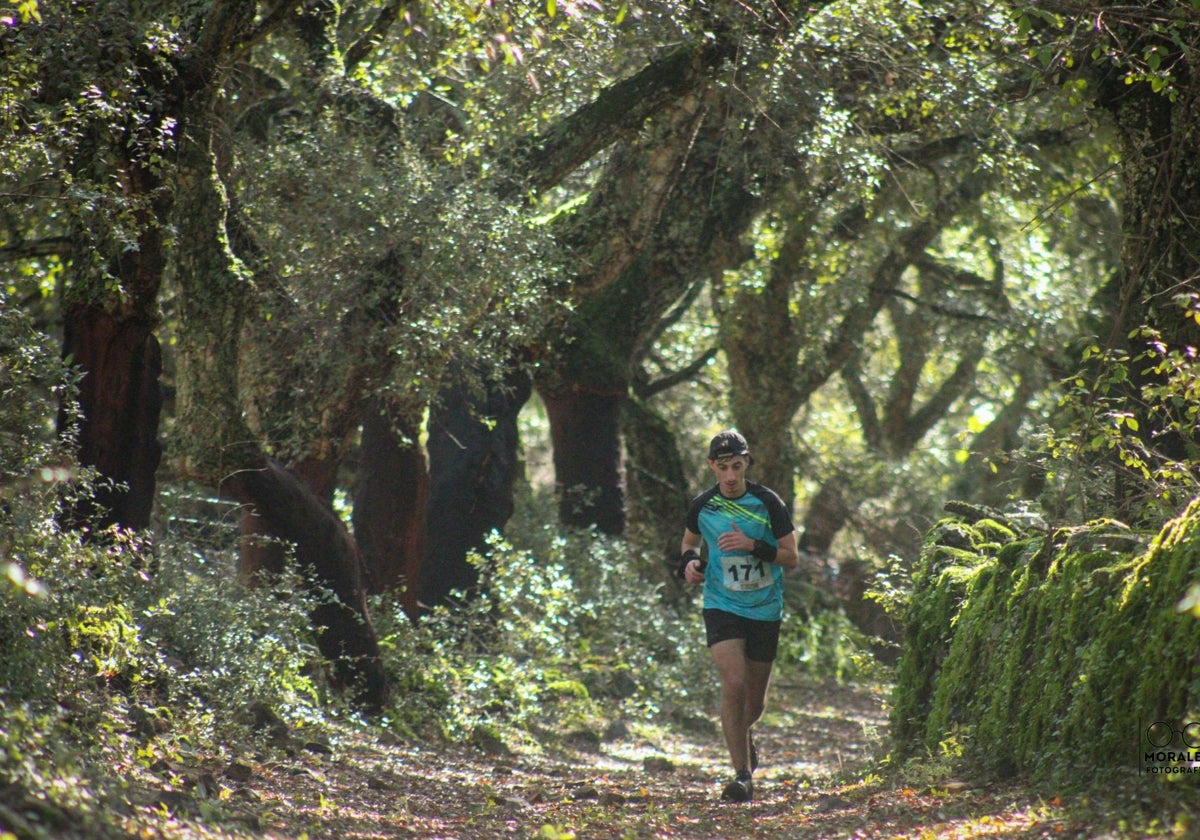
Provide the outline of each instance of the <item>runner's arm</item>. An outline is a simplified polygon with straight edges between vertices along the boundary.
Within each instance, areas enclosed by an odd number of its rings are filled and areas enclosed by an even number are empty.
[[[686,527],[681,543],[679,575],[690,583],[698,583],[703,580],[704,570],[704,563],[700,555],[701,536]]]
[[[792,569],[799,565],[799,553],[797,545],[796,533],[794,530],[784,536],[779,538],[775,556],[772,562],[785,568]]]

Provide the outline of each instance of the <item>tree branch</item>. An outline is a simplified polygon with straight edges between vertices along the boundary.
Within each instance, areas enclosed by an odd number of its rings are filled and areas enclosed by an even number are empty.
[[[843,367],[841,371],[842,378],[858,414],[860,426],[869,449],[874,452],[882,451],[882,433],[873,398],[862,380],[860,362],[861,352],[855,352]]]
[[[944,317],[961,320],[974,321],[981,321],[995,323],[1001,323],[1001,319],[991,315],[965,311],[922,300],[916,296],[895,288],[888,293],[893,296],[910,302]]]
[[[262,41],[285,21],[301,4],[301,0],[280,0],[273,10],[268,11],[248,33],[236,41],[235,47],[238,52],[245,52]]]
[[[693,378],[716,356],[720,349],[719,347],[711,347],[682,369],[652,382],[643,383],[635,381],[633,388],[635,396],[644,400]]]
[[[958,134],[914,146],[902,148],[883,148],[882,153],[892,167],[899,169],[915,169],[929,166],[937,162],[979,148],[979,138],[965,134]],[[844,210],[833,223],[833,229],[845,240],[857,239],[862,233],[870,219],[865,202],[857,202]],[[1017,136],[1016,144],[1030,146],[1064,146],[1072,141],[1067,131],[1055,130],[1040,130]],[[1057,203],[1050,210],[1057,209]]]
[[[936,340],[930,333],[928,326],[919,313],[914,313],[911,317],[900,302],[894,299],[885,304],[885,308],[893,324],[894,339],[897,345],[899,361],[892,375],[887,397],[882,408],[884,440],[890,441],[902,438],[905,425],[909,419],[917,390],[920,385],[932,345]]]
[[[364,34],[356,41],[347,48],[343,62],[345,74],[350,75],[359,64],[381,43],[391,26],[399,17],[401,13],[409,4],[411,0],[389,0],[380,10],[379,14]]]
[[[862,335],[885,303],[896,291],[905,270],[919,259],[924,250],[952,218],[983,195],[991,181],[991,176],[983,172],[975,172],[968,176],[952,191],[937,203],[931,215],[905,233],[898,244],[885,257],[876,271],[874,281],[868,286],[866,295],[847,311],[824,345],[816,363],[809,366],[797,386],[801,401],[806,399],[847,363],[859,344]]]
[[[65,235],[24,242],[20,242],[0,247],[0,261],[9,262],[27,259],[55,256],[66,259],[71,253],[71,239]]]
[[[734,45],[721,40],[673,48],[634,75],[607,88],[594,100],[539,134],[523,138],[507,154],[500,167],[506,179],[498,191],[502,197],[511,197],[525,190],[540,191],[558,183],[569,173],[616,140],[640,129],[648,117],[707,82],[707,74],[723,60],[733,55]]]
[[[912,414],[902,428],[902,439],[895,442],[899,446],[903,446],[905,451],[922,438],[934,424],[946,414],[953,402],[963,395],[974,382],[978,365],[984,354],[984,341],[978,338],[961,356],[953,372],[922,407]]]
[[[649,350],[667,330],[681,319],[689,310],[703,288],[700,283],[690,285],[671,310],[658,319],[658,321],[642,338],[635,349],[634,358],[644,358]]]

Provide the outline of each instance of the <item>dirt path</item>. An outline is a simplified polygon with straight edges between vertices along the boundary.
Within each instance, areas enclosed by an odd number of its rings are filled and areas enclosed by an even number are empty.
[[[737,806],[717,801],[721,785],[728,777],[727,761],[716,730],[655,740],[629,735],[592,750],[570,751],[555,755],[489,756],[473,748],[433,749],[406,743],[382,743],[359,733],[341,736],[326,749],[320,745],[301,746],[289,756],[237,762],[242,781],[234,781],[223,768],[214,773],[225,805],[251,833],[261,837],[354,840],[406,837],[480,838],[517,837],[663,837],[692,838],[780,836],[781,823],[795,823],[799,814],[814,809],[830,814],[847,806],[826,791],[822,782],[878,755],[886,718],[880,694],[864,689],[775,685],[771,709],[755,734],[761,758],[755,803]],[[790,825],[784,836],[797,836]]]
[[[140,836],[182,838],[252,837],[297,840],[378,840],[409,837],[484,840],[491,838],[680,838],[945,838],[989,837],[1026,838],[1187,836],[1189,814],[1171,797],[1117,789],[1110,800],[1080,793],[1058,797],[1016,786],[972,786],[946,778],[911,787],[869,775],[882,753],[886,722],[883,695],[877,691],[836,686],[775,685],[767,717],[755,731],[763,763],[756,775],[756,800],[749,804],[721,803],[717,796],[729,770],[716,731],[655,739],[630,735],[593,749],[556,754],[491,756],[472,748],[438,749],[382,741],[359,730],[341,735],[328,744],[292,740],[292,748],[211,768],[197,777],[189,795],[193,815],[199,798],[219,811],[224,833],[191,821],[176,822],[177,831],[140,832]]]

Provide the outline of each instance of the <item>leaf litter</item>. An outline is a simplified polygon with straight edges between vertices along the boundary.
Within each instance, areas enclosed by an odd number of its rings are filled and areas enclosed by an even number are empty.
[[[774,685],[767,715],[754,732],[762,763],[755,777],[755,800],[747,804],[721,803],[719,793],[730,772],[715,722],[708,732],[659,729],[648,735],[630,732],[602,745],[495,754],[467,745],[421,744],[362,725],[333,730],[328,741],[276,744],[254,754],[193,767],[170,767],[171,790],[148,790],[145,778],[133,786],[143,790],[125,825],[137,836],[171,838],[270,838],[274,840],[386,840],[409,837],[431,838],[572,840],[576,838],[886,838],[930,840],[957,838],[1101,838],[1188,837],[1200,823],[1195,786],[1083,785],[1058,794],[1016,782],[975,781],[949,776],[915,784],[901,772],[886,769],[887,696],[881,687],[799,683]]]

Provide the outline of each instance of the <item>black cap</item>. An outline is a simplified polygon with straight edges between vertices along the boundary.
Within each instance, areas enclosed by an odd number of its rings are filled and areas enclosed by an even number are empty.
[[[735,430],[727,430],[716,435],[710,442],[708,460],[716,460],[723,457],[738,455],[749,455],[748,445],[744,437]]]

